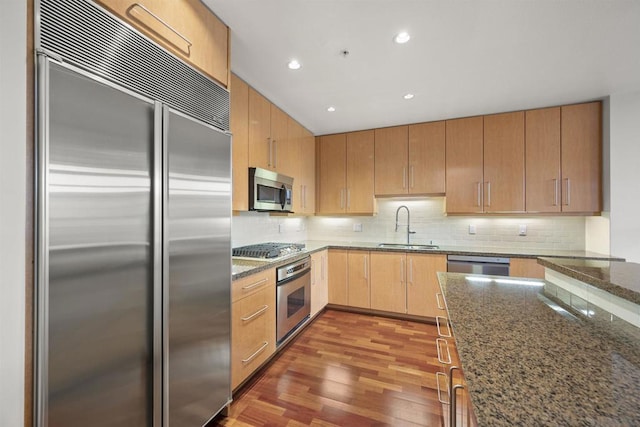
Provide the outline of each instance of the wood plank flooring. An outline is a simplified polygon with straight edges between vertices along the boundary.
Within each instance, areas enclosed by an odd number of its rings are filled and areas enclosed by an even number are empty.
[[[211,422],[211,426],[444,426],[442,406],[438,401],[435,374],[440,368],[435,348],[436,326],[420,323],[338,311],[328,310],[320,316],[246,386],[235,395],[227,418],[219,417]]]

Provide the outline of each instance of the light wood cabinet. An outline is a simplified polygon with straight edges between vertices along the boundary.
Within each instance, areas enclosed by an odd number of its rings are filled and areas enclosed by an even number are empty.
[[[232,322],[231,378],[232,388],[236,388],[240,384],[269,358],[275,351],[276,326],[275,293],[275,273],[272,269],[233,281],[232,286],[232,306],[231,310]]]
[[[361,131],[344,134],[329,135],[320,137],[318,143],[318,192],[316,209],[318,213],[325,214],[373,214],[375,209],[374,190],[374,131]]]
[[[226,87],[229,82],[229,31],[227,26],[221,21],[199,0],[175,0],[171,1],[153,0],[136,1],[128,0],[97,0],[98,3],[134,27],[149,38],[201,72],[216,80]]]
[[[349,250],[348,255],[348,270],[347,291],[348,295],[346,304],[352,307],[370,308],[370,304],[369,259],[369,251],[355,251]]]
[[[445,121],[408,125],[408,144],[409,148],[408,169],[409,194],[445,194]]]
[[[526,111],[526,169],[526,211],[531,212],[561,212],[561,206],[560,200],[561,166],[561,107],[544,108]]]
[[[407,314],[436,318],[444,313],[438,307],[437,294],[441,293],[439,282],[437,276],[437,272],[447,272],[447,256],[438,254],[414,254],[408,253],[407,256]]]
[[[524,112],[514,112],[484,116],[483,167],[484,174],[483,203],[484,211],[490,213],[521,213],[525,211],[525,119]]]
[[[232,210],[236,211],[248,211],[248,164],[249,148],[248,144],[249,130],[248,112],[249,94],[249,85],[232,73],[231,78],[230,92],[231,98],[230,119],[231,133],[232,131],[233,157],[232,161],[233,179]]]
[[[293,177],[296,172],[296,164],[293,158],[293,150],[289,141],[288,136],[289,116],[272,103],[270,106],[271,111],[270,115],[271,119],[271,158],[269,168],[281,174]]]
[[[249,88],[249,166],[272,170],[272,151],[271,128],[271,102],[252,88]]]
[[[526,111],[526,212],[556,212],[593,213],[602,211],[602,143],[601,102],[581,104]]]
[[[409,156],[408,147],[408,126],[398,126],[385,128],[375,129],[375,195],[380,196],[408,194],[408,167],[407,165]]]
[[[371,252],[371,264],[370,268],[371,280],[371,308],[373,309],[399,313],[406,313],[407,302],[406,279],[406,254],[393,252],[376,252]]]
[[[347,291],[348,277],[348,250],[332,249],[328,251],[328,302],[331,304],[344,305],[348,305],[348,295]]]
[[[328,304],[328,253],[327,249],[322,251],[311,254],[311,267],[312,271],[311,278],[311,299],[310,303],[311,307],[311,317],[313,317],[323,309]]]
[[[602,115],[600,102],[589,103],[565,106],[561,107],[561,160],[562,182],[562,212],[600,212],[602,208]]]
[[[378,129],[375,130],[375,195],[380,196],[434,194],[445,194],[445,122],[441,121]]]
[[[288,137],[291,151],[293,154],[293,158],[289,160],[295,169],[292,174],[294,178],[293,201],[293,210],[295,214],[309,215],[315,213],[315,139],[313,135],[296,121],[289,117],[288,120]]]
[[[515,277],[521,277],[534,278],[545,279],[545,270],[542,265],[538,264],[537,259],[528,258],[510,258],[510,276]]]
[[[483,213],[482,193],[483,179],[483,116],[473,117],[446,121],[446,210],[450,213]]]

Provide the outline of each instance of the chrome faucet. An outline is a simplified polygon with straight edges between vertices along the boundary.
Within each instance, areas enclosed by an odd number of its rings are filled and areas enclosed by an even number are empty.
[[[399,227],[398,220],[399,211],[403,208],[406,209],[407,213],[407,225],[406,223],[407,231],[407,240],[406,244],[410,246],[410,235],[416,233],[415,231],[411,231],[410,228],[410,213],[409,208],[405,205],[400,205],[396,211],[395,226],[395,230],[397,233]]]

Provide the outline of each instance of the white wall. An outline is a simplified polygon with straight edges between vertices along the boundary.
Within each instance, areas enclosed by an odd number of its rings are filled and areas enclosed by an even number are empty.
[[[22,426],[24,422],[24,362],[25,320],[25,232],[26,116],[26,1],[0,1],[0,86],[0,426]]]
[[[272,216],[267,213],[255,212],[243,212],[232,217],[232,246],[237,247],[256,243],[273,242],[301,242],[307,239],[306,224],[306,219],[303,217]]]
[[[610,197],[611,208],[610,217],[611,253],[617,256],[625,257],[627,261],[640,262],[640,123],[640,91],[631,93],[617,94],[610,95],[610,155],[611,167],[610,176],[611,182]]]

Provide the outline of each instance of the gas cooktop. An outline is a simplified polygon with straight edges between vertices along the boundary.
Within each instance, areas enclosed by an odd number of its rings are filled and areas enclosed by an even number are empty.
[[[300,243],[285,243],[269,242],[267,243],[257,244],[234,248],[233,249],[232,256],[251,258],[276,258],[285,256],[304,251],[305,245]]]

